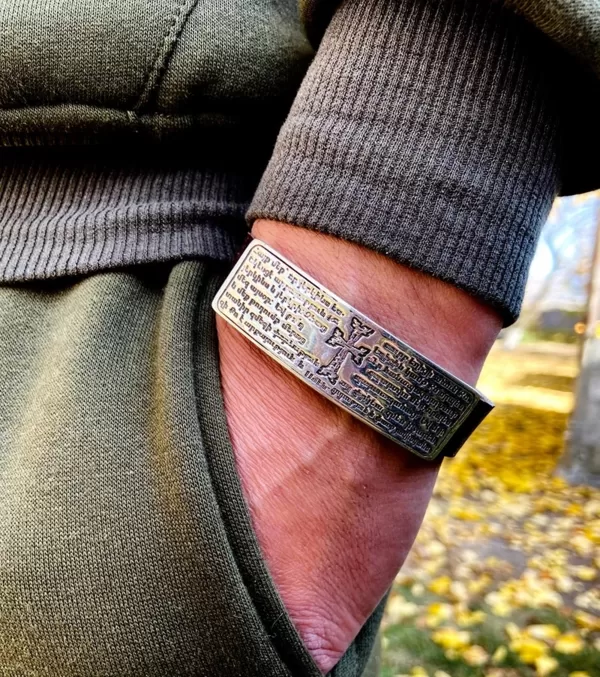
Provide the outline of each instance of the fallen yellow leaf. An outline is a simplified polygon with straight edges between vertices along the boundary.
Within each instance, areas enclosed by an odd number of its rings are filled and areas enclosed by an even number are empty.
[[[538,677],[545,677],[554,671],[559,665],[558,661],[554,658],[549,656],[540,656],[535,662],[536,673]]]
[[[588,630],[595,631],[600,631],[600,618],[593,615],[584,611],[578,610],[574,614],[574,620],[579,626]]]
[[[445,621],[451,618],[452,614],[452,607],[448,604],[436,602],[429,605],[426,612],[425,623],[429,628],[435,628]]]
[[[386,609],[389,622],[394,623],[398,623],[408,618],[416,616],[420,608],[414,603],[408,601],[398,595],[391,598],[388,602]]]
[[[470,642],[470,633],[467,631],[460,631],[454,628],[442,628],[433,633],[432,638],[434,642],[448,650],[462,650],[469,646]]]
[[[496,664],[502,663],[505,659],[507,655],[508,651],[506,646],[502,645],[497,648],[492,656],[492,661]]]
[[[485,649],[478,645],[473,645],[462,651],[462,658],[467,664],[473,667],[481,666],[487,663],[489,659],[489,655]]]
[[[510,622],[505,625],[505,631],[508,636],[511,640],[519,639],[523,636],[521,630],[517,624],[513,622]]]
[[[437,578],[431,581],[428,586],[429,590],[434,593],[441,596],[445,595],[449,592],[452,582],[449,576],[445,575]]]
[[[461,506],[457,506],[451,508],[449,512],[450,516],[464,521],[477,521],[482,519],[482,514],[478,510],[473,507]]]
[[[595,579],[597,574],[595,568],[589,566],[585,566],[581,565],[573,568],[574,574],[582,580],[587,581],[591,581]]]
[[[458,611],[456,615],[456,620],[459,626],[464,627],[469,627],[473,625],[480,624],[484,622],[487,616],[486,613],[480,610],[471,611],[467,609],[463,609]]]
[[[567,654],[572,654],[580,652],[583,649],[585,645],[581,637],[573,633],[567,633],[558,638],[554,646],[554,650],[560,653]]]
[[[513,640],[510,644],[511,650],[517,653],[522,662],[527,664],[534,665],[537,660],[548,653],[548,646],[543,642],[533,638],[524,637]]]
[[[411,677],[428,677],[428,672],[421,666],[416,666],[411,669],[410,673]]]
[[[548,624],[537,624],[528,626],[525,631],[529,636],[547,642],[552,642],[560,636],[561,632],[557,626]]]

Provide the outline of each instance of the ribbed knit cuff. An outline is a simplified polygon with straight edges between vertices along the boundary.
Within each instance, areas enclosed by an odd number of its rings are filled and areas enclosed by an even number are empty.
[[[548,75],[555,52],[547,39],[498,3],[473,0],[345,0],[334,15],[277,142],[274,153],[248,213],[248,219],[271,218],[323,231],[361,244],[460,287],[500,309],[507,325],[518,316],[527,274],[539,232],[558,188],[557,136],[558,120]]]
[[[12,282],[79,274],[111,268],[194,257],[206,257],[222,260],[233,259],[247,234],[244,215],[257,180],[252,176],[219,169],[184,167],[162,159],[137,157],[131,162],[124,161],[121,153],[84,149],[16,149],[4,152],[0,170],[0,282]]]

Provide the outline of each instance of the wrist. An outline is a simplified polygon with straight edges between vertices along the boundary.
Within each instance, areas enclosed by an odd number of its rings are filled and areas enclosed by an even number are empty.
[[[502,325],[501,317],[495,310],[459,288],[392,260],[376,252],[332,236],[278,222],[259,220],[253,225],[252,234],[267,243],[347,302],[454,375],[473,385],[476,381],[484,361]]]

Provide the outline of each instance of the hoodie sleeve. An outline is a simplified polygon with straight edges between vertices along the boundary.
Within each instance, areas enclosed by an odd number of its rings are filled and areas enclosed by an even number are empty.
[[[270,218],[326,232],[376,250],[396,260],[454,284],[499,309],[508,325],[518,316],[528,271],[540,229],[560,187],[561,116],[551,75],[559,55],[551,40],[501,3],[477,0],[345,0],[341,3],[302,2],[311,40],[319,47],[279,136],[274,151],[250,209],[249,219]]]

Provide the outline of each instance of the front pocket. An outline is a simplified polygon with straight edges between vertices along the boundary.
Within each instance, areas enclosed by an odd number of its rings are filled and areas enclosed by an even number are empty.
[[[215,494],[232,551],[249,594],[279,656],[292,674],[304,677],[323,677],[299,635],[278,593],[259,545],[236,466],[235,455],[230,438],[223,398],[219,364],[219,351],[214,312],[210,305],[226,273],[215,268],[207,279],[199,302],[195,357],[199,420],[206,456]],[[385,603],[383,599],[339,662],[330,673],[330,677],[361,677],[373,650]]]
[[[202,439],[214,491],[231,549],[241,576],[270,640],[280,659],[291,675],[306,677],[323,677],[300,638],[275,587],[264,560],[253,526],[236,467],[234,452],[231,444],[222,394],[215,317],[210,304],[225,276],[225,265],[212,264],[207,266],[206,276],[199,294],[198,301],[194,358],[195,362],[197,409]]]

